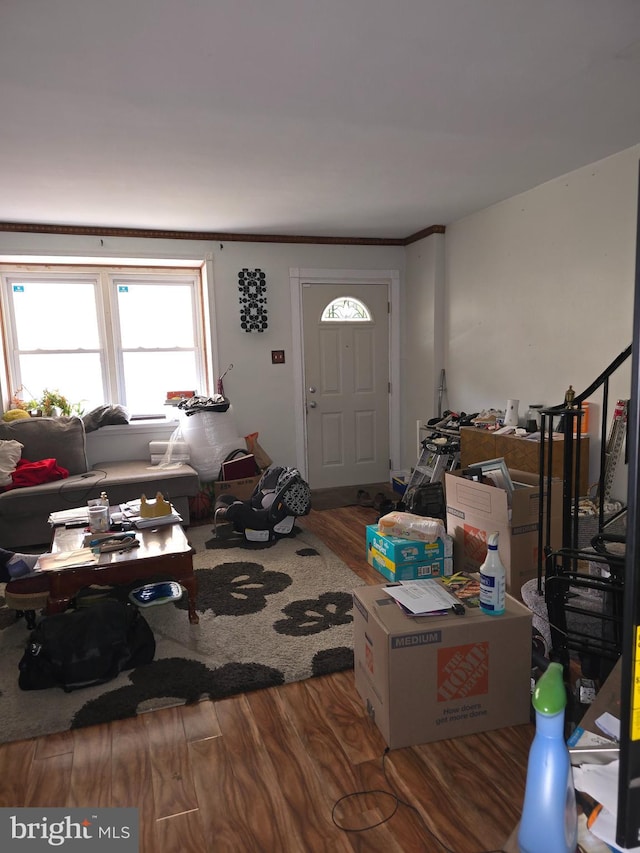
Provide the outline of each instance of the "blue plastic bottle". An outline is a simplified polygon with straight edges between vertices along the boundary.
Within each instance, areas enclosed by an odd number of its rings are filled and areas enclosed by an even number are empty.
[[[536,732],[529,755],[525,794],[522,817],[518,834],[518,841],[520,853],[575,853],[577,846],[577,816],[575,792],[569,754],[564,738],[564,716],[566,704],[566,694],[561,663],[551,663],[539,680],[534,691],[533,703],[536,713]]]

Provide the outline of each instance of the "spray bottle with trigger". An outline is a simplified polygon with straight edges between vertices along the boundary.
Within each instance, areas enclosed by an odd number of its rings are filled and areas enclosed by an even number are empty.
[[[536,732],[529,754],[523,810],[518,835],[518,842],[520,853],[576,853],[578,826],[575,791],[569,753],[564,738],[564,719],[567,700],[562,665],[552,661],[537,683],[533,696],[533,704],[536,714]]]
[[[487,555],[484,562],[480,568],[480,606],[483,613],[496,616],[505,614],[505,597],[506,575],[505,568],[500,559],[498,548],[499,532],[494,532],[489,535]]]

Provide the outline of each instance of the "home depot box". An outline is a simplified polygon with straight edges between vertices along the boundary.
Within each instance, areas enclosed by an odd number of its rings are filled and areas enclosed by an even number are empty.
[[[446,535],[432,543],[385,535],[379,532],[377,525],[368,525],[366,529],[366,538],[367,560],[371,566],[392,581],[414,579],[453,574],[453,548],[451,536]]]
[[[407,617],[385,590],[385,585],[357,587],[354,591],[354,663],[356,688],[389,747],[393,749],[502,727],[528,723],[530,709],[531,611],[508,595],[505,615],[498,617],[485,615],[479,608],[467,608],[464,615]]]
[[[476,482],[463,477],[461,472],[445,473],[445,482],[447,517],[447,531],[454,539],[454,563],[456,571],[477,571],[486,557],[488,536],[496,530],[499,534],[499,553],[506,570],[506,587],[508,592],[519,599],[522,585],[537,575],[538,561],[539,493],[539,475],[510,469],[510,476],[517,485],[513,492],[510,507],[506,490]],[[551,548],[560,548],[562,533],[562,481],[554,478],[551,482]]]

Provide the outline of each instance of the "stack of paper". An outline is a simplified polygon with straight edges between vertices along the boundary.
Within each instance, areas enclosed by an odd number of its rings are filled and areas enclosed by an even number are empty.
[[[50,571],[93,564],[98,561],[98,555],[92,552],[91,548],[83,548],[70,551],[65,551],[43,554],[39,557],[33,571]]]
[[[85,522],[88,524],[88,505],[75,508],[53,512],[50,515],[48,520],[51,525],[62,525],[66,523]]]
[[[160,526],[169,524],[180,523],[184,520],[182,518],[173,508],[170,514],[154,517],[133,517],[129,519],[137,529],[141,529]]]
[[[450,593],[435,579],[404,581],[385,587],[385,591],[393,598],[411,615],[417,616],[422,615],[431,615],[448,612],[454,605],[459,603],[457,598]]]
[[[182,518],[171,504],[171,513],[163,516],[149,517],[140,517],[140,511],[141,499],[136,499],[121,505],[122,516],[122,520],[132,523],[136,528],[140,529],[182,522]]]
[[[619,761],[615,760],[606,765],[585,764],[573,768],[574,785],[577,789],[587,794],[602,806],[596,818],[589,828],[591,833],[609,846],[611,850],[617,851],[623,849],[616,845],[617,805],[618,791]],[[624,848],[635,851],[640,850],[638,846],[631,848]]]

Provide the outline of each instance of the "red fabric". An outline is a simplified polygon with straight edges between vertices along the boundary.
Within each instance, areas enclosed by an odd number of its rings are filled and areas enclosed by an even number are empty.
[[[69,475],[69,471],[63,467],[59,466],[54,458],[45,459],[35,462],[31,462],[23,458],[20,459],[16,468],[12,475],[12,484],[6,487],[5,491],[15,488],[37,485],[61,479],[66,479]]]

